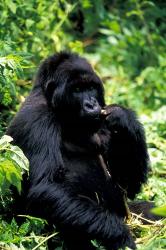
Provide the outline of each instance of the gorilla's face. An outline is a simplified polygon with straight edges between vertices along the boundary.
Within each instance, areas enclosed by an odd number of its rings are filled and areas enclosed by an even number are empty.
[[[97,119],[100,117],[101,111],[101,104],[99,103],[98,92],[96,86],[92,82],[84,84],[80,81],[77,82],[79,83],[74,84],[69,90],[70,99],[69,104],[69,106],[73,107],[71,109],[72,113],[74,110],[75,115],[81,119]]]
[[[77,56],[71,56],[59,64],[51,75],[53,76],[49,79],[45,85],[45,92],[47,99],[57,115],[59,115],[61,121],[69,124],[73,127],[80,127],[87,130],[87,128],[95,130],[98,128],[101,121],[101,108],[105,105],[104,100],[104,92],[102,83],[99,77],[95,73],[89,63],[84,59]]]
[[[103,91],[101,87],[101,83],[100,81],[94,73],[90,72],[81,72],[79,69],[79,72],[73,71],[70,78],[67,83],[66,86],[65,94],[64,99],[64,104],[66,101],[66,111],[70,113],[71,117],[75,118],[74,117],[84,123],[85,122],[93,122],[97,121],[100,117],[101,113],[101,108],[103,107],[102,94]]]

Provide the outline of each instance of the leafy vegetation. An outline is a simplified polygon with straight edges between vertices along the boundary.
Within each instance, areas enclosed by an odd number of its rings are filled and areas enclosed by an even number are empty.
[[[136,110],[145,127],[151,163],[151,170],[148,183],[136,199],[150,200],[155,202],[160,207],[153,211],[166,217],[165,203],[166,199],[166,140],[166,38],[166,1],[146,0],[109,0],[65,0],[57,1],[31,0],[27,1],[19,0],[1,0],[0,5],[0,124],[0,135],[3,136],[0,141],[0,249],[47,249],[48,238],[56,239],[57,230],[45,233],[45,229],[48,225],[45,221],[27,216],[18,223],[14,218],[6,218],[13,202],[11,187],[14,186],[20,193],[22,174],[28,170],[28,161],[18,147],[11,145],[11,138],[3,135],[8,124],[29,91],[36,68],[40,61],[47,56],[63,49],[71,50],[82,54],[88,58],[102,78],[105,86],[108,103],[117,103],[131,107]],[[138,248],[142,250],[161,249],[166,249],[166,221],[152,222],[148,225],[143,225],[137,216],[133,215],[128,222],[134,232]],[[57,249],[61,250],[61,243]]]

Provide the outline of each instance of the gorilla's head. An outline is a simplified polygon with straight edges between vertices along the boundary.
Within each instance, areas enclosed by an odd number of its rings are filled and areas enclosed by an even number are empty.
[[[48,105],[54,110],[56,115],[58,115],[63,123],[67,123],[78,128],[79,127],[88,129],[87,127],[95,129],[98,127],[101,119],[101,108],[105,105],[104,100],[104,92],[103,85],[100,79],[96,74],[89,63],[85,59],[81,57],[76,54],[70,53],[63,52],[52,56],[45,60],[40,67],[39,70],[36,81],[36,85],[40,85],[47,100]]]

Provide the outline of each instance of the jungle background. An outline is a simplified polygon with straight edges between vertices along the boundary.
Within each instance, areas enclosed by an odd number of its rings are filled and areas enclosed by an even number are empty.
[[[166,183],[165,179],[166,175],[166,67],[166,0],[91,0],[73,1],[57,0],[53,1],[45,0],[0,0],[0,139],[0,249],[28,250],[37,249],[46,250],[49,238],[58,241],[58,233],[55,227],[54,231],[45,230],[48,226],[46,222],[38,218],[33,218],[27,215],[17,216],[22,219],[18,222],[16,218],[12,217],[12,206],[13,198],[11,190],[12,185],[21,193],[21,182],[23,173],[28,171],[28,162],[20,149],[11,144],[12,138],[4,136],[6,128],[29,92],[39,63],[47,56],[62,50],[71,50],[85,56],[92,64],[104,82],[107,103],[117,103],[130,107],[136,111],[145,127],[151,163],[151,169],[148,182],[136,199],[154,201],[158,208],[155,212],[166,217]],[[138,216],[132,215],[128,223],[134,233],[138,249],[145,250],[158,249],[166,249],[166,223],[165,219],[155,222],[149,221],[149,225],[143,225]],[[63,243],[60,242],[58,249],[60,250]],[[103,248],[99,245],[98,250]],[[92,244],[97,244],[94,240]]]

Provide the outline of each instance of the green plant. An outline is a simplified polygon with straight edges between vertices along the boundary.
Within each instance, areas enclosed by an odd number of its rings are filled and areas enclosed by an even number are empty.
[[[12,138],[6,135],[4,135],[0,140],[0,193],[1,209],[5,209],[12,200],[10,189],[11,186],[15,186],[19,193],[21,192],[21,188],[22,174],[26,171],[27,173],[28,169],[28,161],[21,150],[17,146],[13,146],[13,145],[9,143],[12,141]]]

